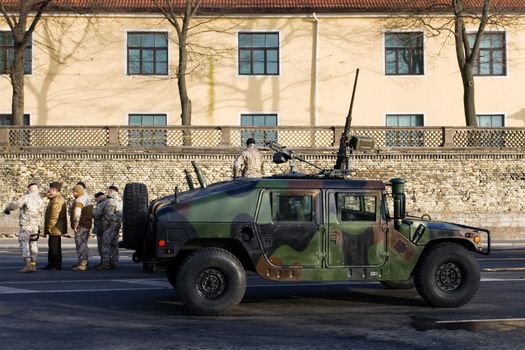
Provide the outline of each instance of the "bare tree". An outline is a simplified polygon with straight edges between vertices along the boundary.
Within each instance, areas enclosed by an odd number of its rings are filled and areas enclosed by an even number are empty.
[[[178,67],[176,72],[181,108],[181,121],[182,125],[191,125],[192,103],[188,94],[186,78],[188,67],[188,36],[191,28],[190,25],[192,19],[196,14],[203,0],[185,0],[182,6],[173,5],[173,1],[167,0],[160,1],[158,0],[152,0],[155,5],[169,22],[176,30],[178,41]]]
[[[11,31],[14,49],[14,53],[12,61],[8,63],[8,68],[12,90],[12,116],[14,125],[23,125],[24,107],[24,76],[25,54],[25,49],[31,39],[31,37],[45,9],[52,0],[21,0],[16,4],[12,4],[7,10],[5,1],[0,1],[0,10]],[[33,16],[31,20],[29,16]]]
[[[396,16],[391,26],[402,28],[425,28],[427,36],[438,36],[442,34],[450,35],[454,38],[456,56],[463,83],[463,100],[465,121],[467,126],[477,126],[475,99],[474,69],[480,54],[480,48],[487,25],[498,27],[513,23],[512,18],[503,14],[503,9],[498,6],[498,0],[479,0],[475,2],[464,0],[432,0],[426,2],[428,6],[421,6],[421,2],[406,1],[400,6],[390,9],[396,11],[404,12],[408,15]],[[476,31],[468,32],[467,26],[476,26]]]

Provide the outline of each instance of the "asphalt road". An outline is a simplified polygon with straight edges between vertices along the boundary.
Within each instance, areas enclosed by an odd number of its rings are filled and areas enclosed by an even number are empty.
[[[110,271],[73,272],[68,269],[51,272],[40,270],[32,274],[20,274],[21,261],[16,248],[0,248],[0,349],[304,349],[523,349],[525,342],[525,249],[498,250],[488,257],[478,255],[482,271],[482,282],[479,292],[469,304],[457,309],[441,309],[429,307],[414,290],[396,291],[384,289],[379,283],[271,283],[250,274],[245,299],[230,315],[221,317],[197,317],[188,313],[162,274],[143,274],[140,265],[132,263],[129,250],[121,253],[121,269]],[[63,267],[71,266],[75,261],[74,249],[66,248]],[[45,261],[46,253],[43,249],[40,261]],[[95,248],[90,250],[96,257]]]

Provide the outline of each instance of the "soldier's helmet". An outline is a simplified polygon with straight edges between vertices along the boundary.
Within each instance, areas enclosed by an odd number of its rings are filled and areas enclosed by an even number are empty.
[[[254,138],[248,138],[246,142],[246,144],[247,146],[253,144],[255,144],[256,143]]]

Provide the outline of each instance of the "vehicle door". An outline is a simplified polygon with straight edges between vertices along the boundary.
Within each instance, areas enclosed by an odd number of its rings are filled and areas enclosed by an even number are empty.
[[[354,190],[356,191],[327,191],[328,214],[327,255],[328,266],[381,266],[386,260],[386,224],[381,215],[381,195],[379,191]]]
[[[321,209],[321,198],[319,190],[264,190],[261,195],[260,204],[256,221],[256,227],[261,247],[266,258],[272,265],[280,267],[319,267],[321,263],[322,243],[320,227]]]

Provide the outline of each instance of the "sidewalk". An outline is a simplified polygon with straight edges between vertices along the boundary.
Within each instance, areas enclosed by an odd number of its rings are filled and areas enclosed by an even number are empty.
[[[499,240],[491,242],[492,249],[496,250],[501,249],[525,249],[525,240]],[[0,238],[0,249],[19,248],[19,244],[17,238]],[[62,237],[62,248],[75,248],[75,243],[73,238]],[[39,248],[47,248],[47,238],[43,238],[41,237],[38,242]],[[90,237],[88,244],[89,248],[97,248],[96,238]]]

